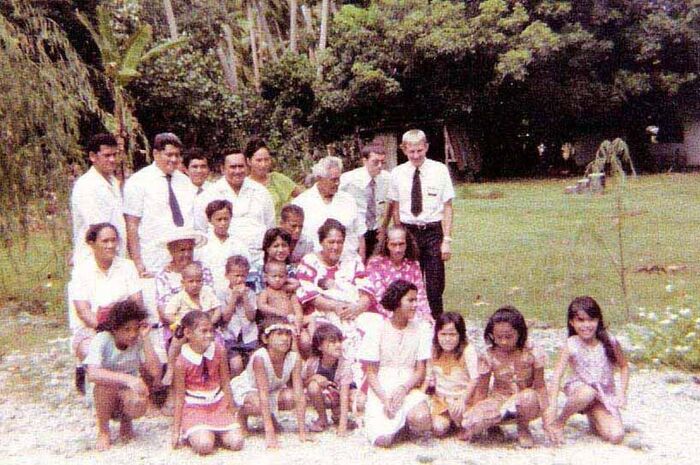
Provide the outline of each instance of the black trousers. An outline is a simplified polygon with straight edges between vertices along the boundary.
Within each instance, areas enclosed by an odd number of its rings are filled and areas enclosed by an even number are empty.
[[[440,248],[443,238],[443,234],[441,222],[435,222],[420,226],[403,223],[406,228],[415,238],[420,252],[419,261],[426,288],[428,302],[430,307],[433,318],[437,319],[443,312],[443,294],[445,287],[445,266],[441,254]]]
[[[375,229],[376,230],[367,230],[365,234],[364,233],[366,256],[367,258],[371,257],[378,242],[377,236],[379,231]]]

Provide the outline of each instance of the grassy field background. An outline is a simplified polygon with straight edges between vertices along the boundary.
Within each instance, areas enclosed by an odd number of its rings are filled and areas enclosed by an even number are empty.
[[[615,266],[605,249],[617,256],[615,195],[611,185],[604,195],[564,195],[564,187],[575,182],[570,180],[530,180],[459,185],[455,208],[453,256],[447,267],[448,279],[445,300],[447,309],[461,312],[470,320],[483,320],[501,305],[512,304],[521,309],[528,319],[563,326],[565,308],[574,296],[586,294],[596,298],[613,324],[625,321],[623,299]],[[700,245],[697,240],[700,223],[700,174],[663,174],[627,180],[623,206],[627,213],[623,218],[630,301],[632,308],[660,309],[666,306],[670,298],[665,289],[668,284],[697,297],[700,286]],[[0,249],[0,314],[26,312],[47,314],[55,322],[56,332],[65,327],[64,291],[68,272],[69,235],[65,216],[33,236],[25,248]],[[7,324],[0,332],[0,345],[30,344],[35,337]],[[675,274],[635,272],[636,267],[677,265],[685,268]],[[602,238],[605,246],[594,240],[592,232]]]

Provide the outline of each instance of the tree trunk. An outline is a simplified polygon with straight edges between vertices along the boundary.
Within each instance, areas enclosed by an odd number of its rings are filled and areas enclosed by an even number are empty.
[[[260,92],[261,88],[260,79],[260,67],[256,35],[256,26],[252,4],[251,6],[250,2],[247,6],[247,17],[249,25],[249,35],[253,65],[254,81],[254,85],[257,92]]]
[[[223,48],[223,44],[221,40],[217,45],[216,50],[217,56],[221,64],[224,73],[224,77],[228,87],[233,93],[237,93],[237,84],[232,71],[229,63]]]
[[[320,35],[319,40],[319,44],[318,48],[321,52],[326,48],[327,42],[327,34],[329,11],[329,0],[322,0],[321,17]]]
[[[226,53],[227,61],[231,74],[231,78],[234,89],[234,92],[238,92],[238,74],[237,76],[238,65],[235,51],[233,41],[233,33],[231,27],[227,24],[223,24],[222,28],[224,33],[224,37],[226,42],[227,48],[227,55]]]
[[[166,18],[169,29],[170,35],[171,40],[175,40],[179,37],[177,25],[172,5],[171,0],[163,0],[163,4]]]
[[[289,0],[290,19],[289,30],[289,48],[292,53],[297,53],[297,15],[298,5],[297,0]]]
[[[306,31],[311,36],[315,36],[315,31],[314,31],[312,14],[310,9],[305,5],[301,5],[302,18],[303,18]],[[316,61],[315,52],[313,45],[309,45],[308,54],[310,60],[313,64]]]
[[[260,22],[270,56],[273,61],[278,62],[279,58],[276,48],[276,44],[273,38],[269,24],[266,17],[267,7],[266,3],[261,0],[256,0],[255,4],[259,14]]]

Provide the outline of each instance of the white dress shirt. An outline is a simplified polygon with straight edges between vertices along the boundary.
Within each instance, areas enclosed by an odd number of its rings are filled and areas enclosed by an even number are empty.
[[[207,234],[207,243],[203,246],[194,250],[194,259],[200,262],[211,271],[214,284],[214,289],[219,300],[223,301],[224,297],[227,293],[229,284],[225,276],[225,265],[228,258],[235,255],[241,255],[250,261],[249,252],[247,246],[230,235],[225,241],[221,241],[214,233],[211,228]]]
[[[365,166],[343,173],[340,179],[340,190],[348,193],[355,199],[360,219],[365,220],[367,215],[367,211],[370,188],[369,184],[372,178]],[[376,216],[374,224],[366,225],[368,230],[377,230],[382,224],[382,219],[385,213],[387,205],[387,197],[389,186],[390,177],[389,172],[382,170],[375,178],[375,206]]]
[[[175,227],[169,202],[168,182],[165,173],[153,163],[133,174],[126,182],[124,192],[124,213],[141,219],[138,232],[140,243],[142,261],[147,270],[153,273],[157,272],[170,262],[171,258],[165,246],[159,243],[165,233]],[[177,170],[172,173],[171,185],[183,217],[185,227],[193,227],[193,209],[196,189],[186,175]]]
[[[123,199],[119,182],[113,175],[108,180],[93,166],[75,182],[71,197],[71,208],[73,227],[73,263],[76,264],[83,259],[91,255],[91,249],[85,241],[85,235],[90,225],[107,222],[115,226],[119,237],[118,255],[123,257],[127,256],[126,241],[126,228],[123,213]]]
[[[85,323],[79,317],[75,308],[74,301],[89,301],[92,313],[96,313],[99,306],[106,306],[126,299],[141,290],[141,282],[135,266],[131,260],[115,257],[111,266],[106,273],[101,270],[91,255],[90,259],[83,260],[73,268],[71,279],[68,286],[69,304],[69,324],[73,332],[85,327]]]
[[[321,248],[318,239],[318,230],[327,219],[334,218],[346,227],[346,234],[343,251],[343,257],[358,255],[359,239],[366,232],[365,219],[359,217],[355,200],[350,194],[339,190],[334,196],[330,203],[326,203],[321,196],[318,187],[315,185],[295,198],[291,203],[301,207],[304,211],[304,223],[302,234],[314,243],[314,250],[319,252]]]
[[[415,166],[409,162],[403,163],[392,170],[388,198],[392,201],[398,201],[399,205],[400,222],[410,224],[422,224],[436,222],[443,220],[444,204],[454,198],[455,194],[448,168],[442,163],[427,158],[420,168],[420,174],[422,197],[422,212],[416,217],[411,211],[411,196]]]
[[[266,188],[261,184],[246,177],[238,194],[232,189],[226,178],[222,177],[195,199],[195,228],[204,232],[208,231],[209,225],[206,213],[206,207],[212,200],[228,200],[232,205],[232,219],[229,229],[229,233],[233,239],[244,243],[248,249],[249,258],[253,261],[252,265],[262,260],[262,242],[266,230],[275,226],[275,213],[273,200]]]

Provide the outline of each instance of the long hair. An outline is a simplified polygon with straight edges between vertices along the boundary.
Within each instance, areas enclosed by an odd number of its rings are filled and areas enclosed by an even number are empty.
[[[451,323],[453,324],[459,336],[458,344],[454,350],[454,353],[457,359],[461,358],[464,350],[468,344],[468,340],[466,332],[466,325],[462,316],[455,312],[445,312],[438,317],[435,322],[435,327],[433,341],[433,348],[437,358],[441,357],[443,350],[438,341],[438,332],[442,330],[443,327]]]
[[[290,253],[286,259],[285,263],[289,263],[290,257],[292,252],[291,245],[292,239],[291,234],[284,229],[278,227],[274,227],[267,230],[264,235],[262,244],[262,248],[264,255],[263,263],[267,263],[268,259],[268,254],[267,249],[275,242],[277,238],[280,238],[288,244]]]
[[[418,261],[420,253],[415,239],[411,232],[406,229],[403,225],[396,225],[389,228],[388,229],[382,240],[375,248],[374,253],[388,258],[390,255],[388,247],[389,235],[391,232],[396,230],[404,232],[406,244],[405,258],[412,261]]]
[[[505,306],[498,309],[489,319],[484,332],[484,340],[492,347],[496,346],[493,334],[495,324],[504,322],[509,324],[515,329],[518,334],[516,345],[517,349],[523,349],[527,341],[528,333],[526,322],[519,310],[512,306]]]
[[[586,296],[580,296],[573,299],[568,308],[567,315],[567,321],[568,335],[572,336],[577,334],[571,322],[575,319],[579,311],[584,311],[591,319],[598,319],[598,323],[596,329],[596,337],[603,345],[606,356],[611,363],[617,364],[618,362],[611,338],[607,331],[601,309],[597,302],[592,297]]]

